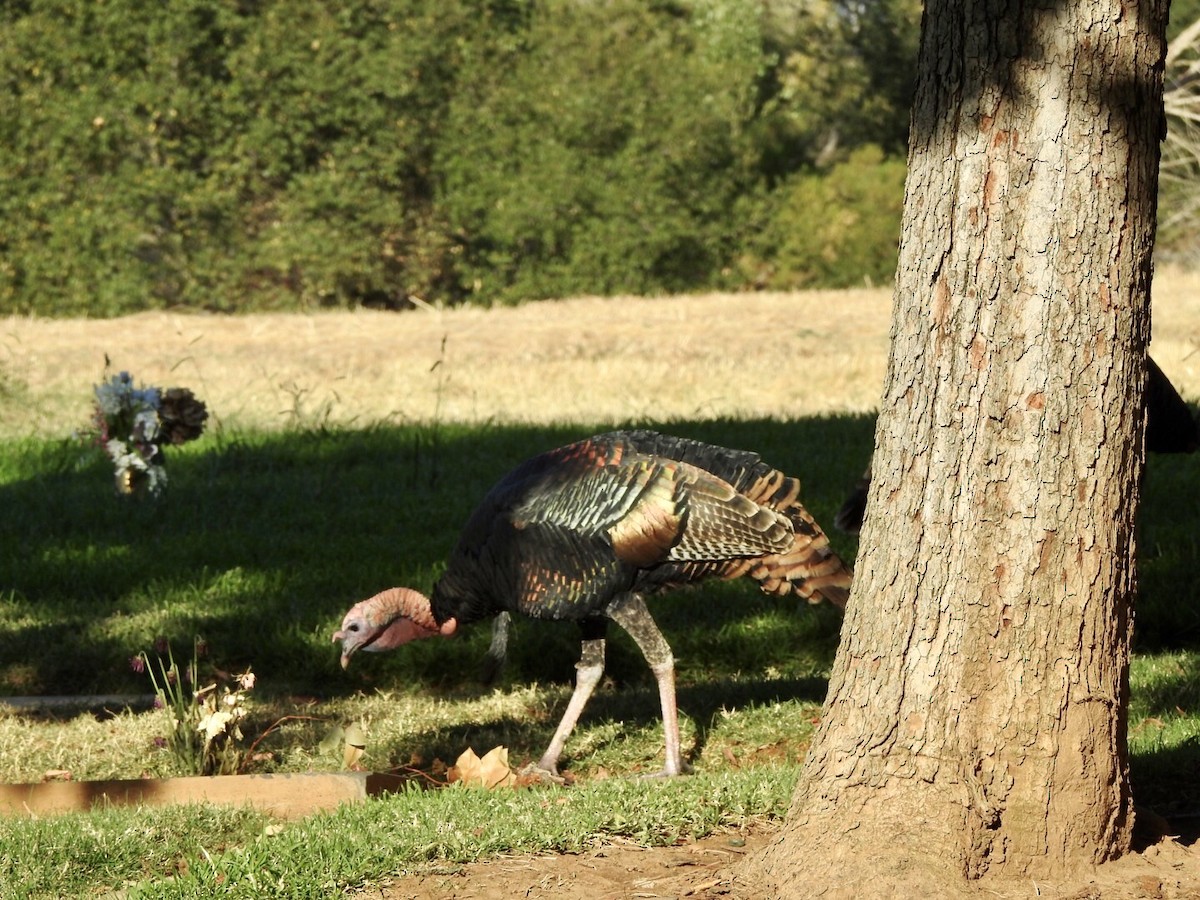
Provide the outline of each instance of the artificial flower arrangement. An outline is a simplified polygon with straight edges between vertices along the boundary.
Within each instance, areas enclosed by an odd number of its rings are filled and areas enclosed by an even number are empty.
[[[116,485],[119,494],[132,495],[146,491],[156,496],[167,482],[162,447],[168,444],[177,445],[198,438],[203,432],[208,413],[205,404],[186,388],[135,387],[130,373],[123,371],[96,386],[94,419],[99,442],[114,464]]]

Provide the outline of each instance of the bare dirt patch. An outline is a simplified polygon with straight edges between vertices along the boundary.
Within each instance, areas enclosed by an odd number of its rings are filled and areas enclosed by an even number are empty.
[[[521,897],[533,900],[667,900],[671,898],[697,898],[701,900],[768,900],[741,869],[741,864],[779,835],[779,828],[760,823],[747,831],[716,834],[673,847],[647,849],[628,842],[610,842],[582,854],[543,854],[507,857],[456,866],[429,867],[370,889],[363,894],[387,900],[484,900]],[[1005,881],[985,880],[973,885],[927,885],[911,896],[1011,899],[1048,898],[1055,900],[1195,900],[1200,897],[1200,852],[1193,846],[1166,837],[1144,850],[1068,880],[1050,882],[1027,879]],[[822,895],[868,900],[893,897],[880,885],[878,894],[864,889],[861,882],[844,892]]]
[[[738,877],[734,869],[746,855],[764,845],[775,833],[775,829],[763,825],[753,831],[717,834],[673,847],[648,849],[629,842],[610,842],[581,854],[543,854],[503,858],[453,867],[441,867],[406,875],[380,887],[377,896],[391,900],[487,900],[491,898],[525,898],[529,900],[608,900],[618,898],[724,898],[728,900],[747,900],[759,896],[748,883]],[[374,888],[363,895],[376,895]]]

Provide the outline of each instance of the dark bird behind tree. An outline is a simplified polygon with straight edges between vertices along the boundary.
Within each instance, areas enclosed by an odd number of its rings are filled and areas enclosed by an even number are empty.
[[[664,776],[683,772],[672,652],[646,607],[645,596],[712,578],[751,577],[769,595],[795,594],[813,603],[825,600],[844,608],[853,576],[848,566],[831,550],[826,536],[799,501],[800,483],[763,462],[757,454],[645,431],[620,431],[597,436],[533,457],[509,473],[490,490],[468,521],[430,598],[407,588],[389,589],[353,606],[332,638],[342,644],[342,666],[358,651],[387,651],[415,639],[453,635],[459,627],[498,615],[519,614],[537,619],[579,621],[583,640],[575,688],[559,726],[535,769],[553,778],[566,741],[603,673],[607,621],[616,621],[638,645],[656,678],[662,711],[665,746]]]
[[[1146,422],[1145,442],[1147,451],[1158,453],[1194,453],[1200,446],[1200,429],[1190,407],[1181,397],[1175,387],[1151,358],[1147,357],[1146,388],[1145,394]],[[834,516],[835,528],[852,533],[860,531],[864,517],[872,474],[869,463],[863,474]]]

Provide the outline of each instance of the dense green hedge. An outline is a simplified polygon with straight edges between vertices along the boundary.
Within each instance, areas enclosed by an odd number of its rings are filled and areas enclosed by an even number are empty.
[[[433,302],[506,302],[587,292],[653,292],[750,285],[841,284],[889,278],[898,231],[905,129],[919,3],[914,0],[779,2],[755,0],[492,0],[170,0],[11,0],[0,8],[0,181],[0,312],[109,315],[170,305],[220,310],[362,305],[400,307],[412,296]]]

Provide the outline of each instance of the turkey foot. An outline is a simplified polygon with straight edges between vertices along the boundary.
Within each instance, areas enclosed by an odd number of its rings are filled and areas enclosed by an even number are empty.
[[[581,658],[576,666],[577,672],[575,688],[562,718],[549,745],[538,762],[529,764],[521,770],[521,774],[536,776],[542,780],[561,784],[565,781],[558,773],[557,764],[567,740],[574,728],[579,717],[603,675],[605,651],[605,638],[582,641]]]
[[[518,776],[529,779],[535,779],[544,784],[553,784],[562,785],[566,784],[566,779],[557,772],[544,768],[537,762],[530,762],[518,770]]]

